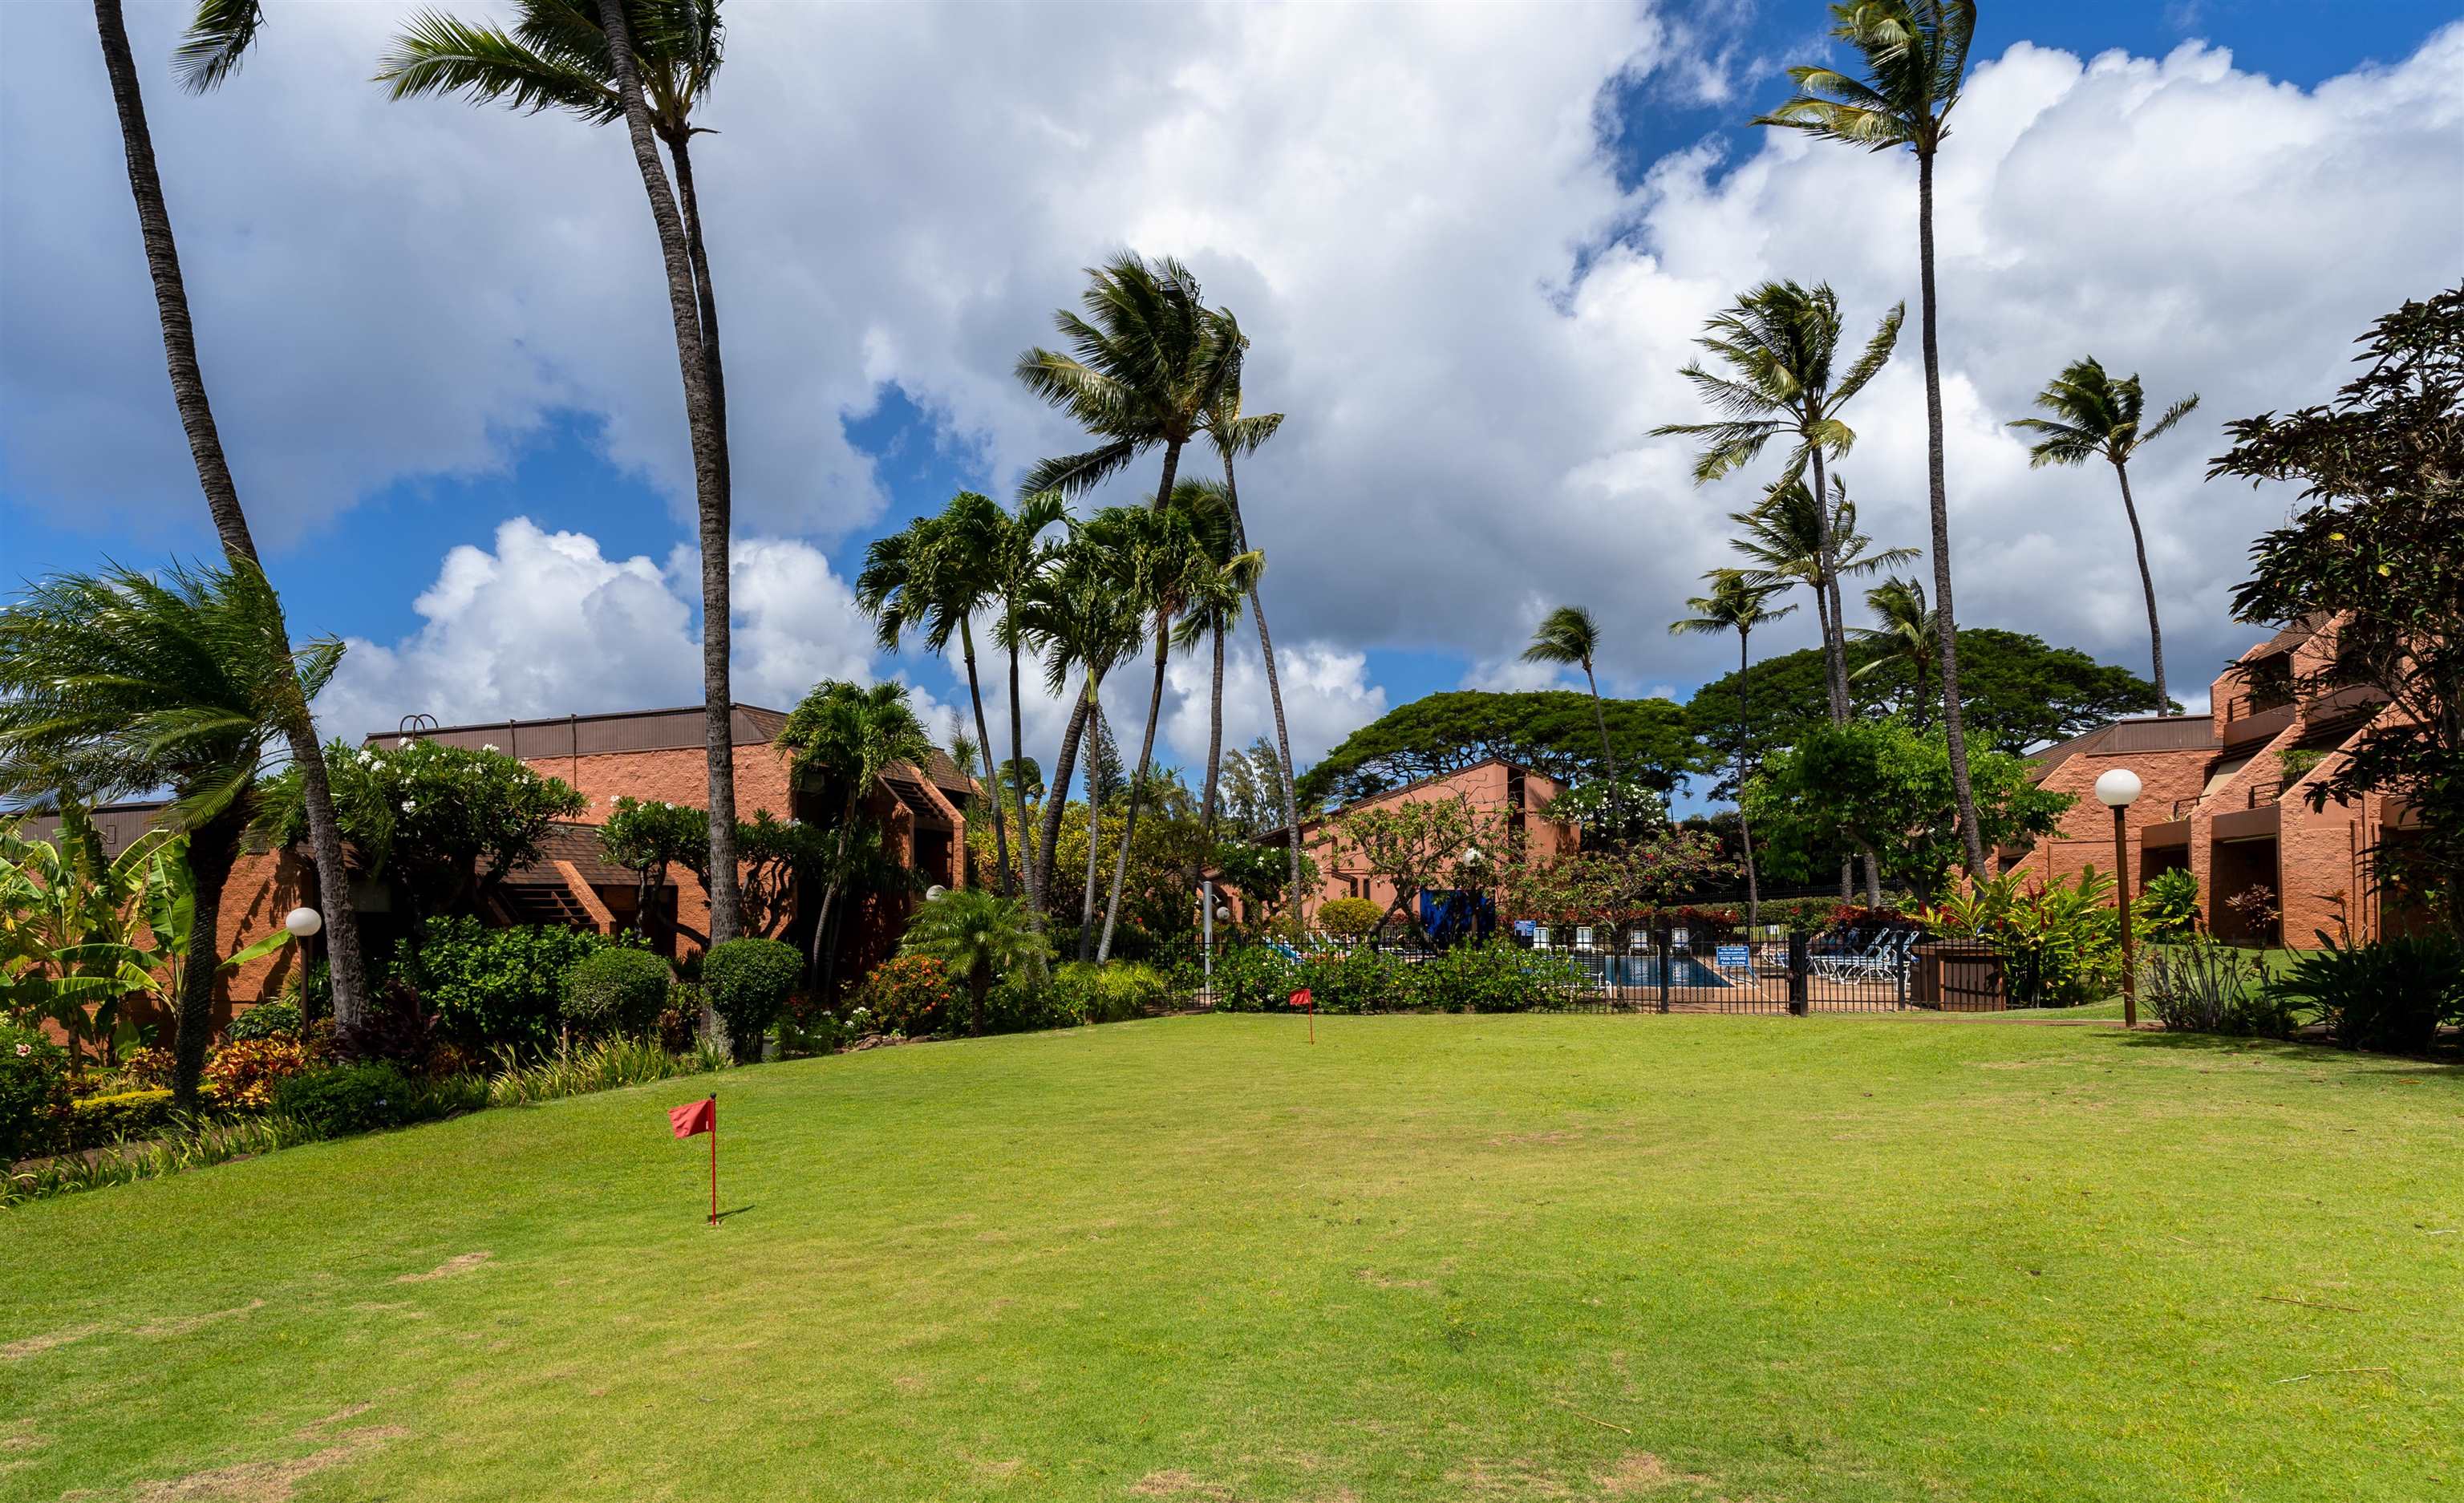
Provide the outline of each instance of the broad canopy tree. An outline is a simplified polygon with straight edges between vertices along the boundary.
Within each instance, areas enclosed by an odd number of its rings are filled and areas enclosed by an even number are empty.
[[[1706,764],[1687,712],[1671,700],[1601,700],[1596,719],[1591,696],[1570,691],[1509,693],[1452,691],[1422,696],[1356,730],[1299,779],[1296,793],[1304,810],[1347,804],[1420,780],[1456,772],[1496,757],[1573,785],[1605,775],[1598,721],[1604,718],[1617,766],[1635,784],[1665,794]]]

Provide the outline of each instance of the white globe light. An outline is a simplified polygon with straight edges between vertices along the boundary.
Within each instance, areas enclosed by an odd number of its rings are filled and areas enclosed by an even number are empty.
[[[316,910],[302,905],[289,912],[284,920],[284,926],[287,932],[297,939],[304,939],[314,936],[321,930],[322,922],[321,915]]]
[[[925,895],[928,901],[936,899],[944,895],[946,890],[943,886],[936,884],[928,888]]]
[[[2107,806],[2118,809],[2127,807],[2139,798],[2143,790],[2143,782],[2137,774],[2126,768],[2114,768],[2103,773],[2095,781],[2094,791],[2099,800]]]
[[[1220,921],[1227,921],[1231,916],[1231,912],[1227,905],[1219,905],[1215,911],[1215,917]]]

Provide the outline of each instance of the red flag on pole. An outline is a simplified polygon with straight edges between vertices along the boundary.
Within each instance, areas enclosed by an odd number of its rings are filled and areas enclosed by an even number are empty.
[[[1314,1016],[1313,1000],[1309,989],[1305,987],[1294,991],[1289,998],[1289,1006],[1295,1008],[1304,1009],[1309,1017],[1309,1040],[1313,1046],[1314,1036]]]
[[[712,1138],[710,1160],[711,1209],[709,1226],[718,1226],[717,1192],[717,1134],[715,1109],[715,1093],[704,1100],[671,1109],[669,1115],[673,1137],[680,1139],[707,1132]]]

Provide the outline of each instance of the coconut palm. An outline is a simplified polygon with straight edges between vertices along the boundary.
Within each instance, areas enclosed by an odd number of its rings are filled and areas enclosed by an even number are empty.
[[[1754,123],[1792,129],[1877,151],[1909,147],[1918,161],[1921,343],[1928,424],[1927,458],[1932,557],[1946,738],[1964,848],[1971,878],[1983,879],[1987,867],[1967,755],[1960,694],[1947,514],[1943,408],[1941,392],[1933,216],[1933,167],[1950,114],[1960,97],[1977,12],[1973,0],[1844,0],[1832,6],[1833,35],[1851,44],[1864,59],[1862,79],[1816,65],[1789,69],[1799,93]]]
[[[972,1033],[980,1036],[984,1028],[986,999],[995,977],[1018,965],[1037,963],[1044,958],[1044,940],[1015,901],[980,889],[953,889],[925,903],[910,922],[901,945],[903,953],[937,959],[967,979],[973,1006]]]
[[[1521,659],[1526,662],[1581,666],[1595,704],[1595,712],[1610,789],[1618,787],[1618,774],[1593,668],[1600,639],[1598,626],[1590,611],[1582,606],[1568,605],[1556,607],[1542,620]]]
[[[1225,365],[1207,417],[1206,431],[1221,461],[1224,476],[1224,498],[1231,519],[1236,549],[1245,552],[1249,547],[1237,487],[1235,457],[1253,453],[1278,431],[1284,419],[1281,413],[1247,415],[1243,410],[1243,379],[1249,343],[1230,310],[1220,308],[1214,311],[1218,342]],[[1295,924],[1302,920],[1301,831],[1292,792],[1295,781],[1289,736],[1271,635],[1260,594],[1253,582],[1250,596],[1250,613],[1257,627],[1281,769],[1280,787]],[[1220,718],[1220,686],[1213,714]]]
[[[1842,329],[1836,295],[1826,283],[1808,288],[1793,281],[1762,283],[1710,320],[1699,343],[1726,368],[1718,374],[1694,361],[1681,370],[1721,418],[1711,423],[1663,425],[1652,431],[1655,436],[1680,435],[1704,439],[1693,473],[1699,486],[1753,461],[1775,437],[1793,439],[1782,486],[1811,466],[1814,496],[1826,493],[1825,460],[1848,453],[1857,437],[1838,413],[1887,363],[1903,320],[1904,304],[1892,307],[1850,367],[1834,379]],[[1824,643],[1827,692],[1835,723],[1848,717],[1845,658],[1832,635]],[[1843,614],[1834,568],[1821,586],[1829,617],[1836,622]],[[1823,555],[1835,558],[1826,514],[1815,511]]]
[[[224,453],[201,369],[177,246],[159,175],[146,113],[119,0],[96,0],[97,30],[121,125],[128,177],[154,293],[174,402],[223,552],[233,568],[258,565],[258,554]],[[280,728],[292,757],[299,766],[320,901],[327,918],[328,959],[336,1021],[341,1027],[357,1026],[363,1010],[364,972],[339,824],[334,812],[329,779],[305,695],[284,705]],[[191,92],[211,89],[239,65],[262,20],[258,0],[201,0],[189,32],[175,55],[175,74]]]
[[[1759,588],[1802,584],[1812,587],[1826,656],[1844,659],[1844,624],[1832,604],[1839,599],[1838,582],[1913,560],[1917,551],[1903,546],[1873,551],[1872,540],[1858,530],[1858,511],[1837,475],[1832,477],[1832,505],[1818,509],[1802,478],[1776,486],[1754,510],[1730,514],[1742,530],[1731,545],[1754,565],[1742,572],[1747,583]],[[1834,722],[1845,721],[1845,703],[1835,706]]]
[[[1089,958],[1093,941],[1100,805],[1096,761],[1102,747],[1100,692],[1104,677],[1136,652],[1144,633],[1144,618],[1116,577],[1117,557],[1110,535],[1122,514],[1114,510],[1073,527],[1049,566],[1030,580],[1019,608],[1017,629],[1021,641],[1045,656],[1046,692],[1064,694],[1073,674],[1083,675],[1055,763],[1044,816],[1036,890],[1052,893],[1061,820],[1082,741],[1089,748],[1087,785],[1089,848],[1080,923],[1079,960]]]
[[[1019,358],[1015,373],[1024,385],[1103,442],[1090,451],[1043,461],[1031,469],[1023,489],[1076,496],[1103,482],[1150,448],[1162,449],[1163,466],[1154,505],[1162,510],[1174,491],[1181,450],[1209,424],[1231,368],[1218,321],[1203,305],[1198,281],[1188,268],[1170,256],[1151,261],[1133,253],[1124,253],[1086,272],[1089,285],[1080,299],[1086,318],[1064,309],[1055,313],[1055,324],[1069,345],[1067,353],[1033,346]]]
[[[827,987],[828,974],[824,962],[824,936],[849,867],[850,843],[863,800],[891,764],[902,762],[923,766],[933,755],[929,737],[909,703],[906,686],[888,680],[864,689],[847,681],[829,680],[814,686],[789,714],[773,742],[790,754],[790,777],[799,785],[815,785],[825,780],[845,780],[846,787],[829,876],[817,917],[810,956],[821,985]]]
[[[2128,481],[2127,463],[2142,445],[2167,432],[2199,405],[2196,392],[2173,404],[2151,425],[2143,430],[2144,395],[2139,375],[2113,380],[2097,360],[2090,356],[2071,364],[2035,397],[2035,405],[2054,416],[2014,420],[2009,426],[2041,436],[2031,450],[2032,468],[2055,464],[2074,466],[2099,456],[2112,464],[2132,535],[2149,622],[2156,713],[2163,716],[2169,708],[2157,602],[2143,532]]]
[[[928,650],[945,657],[954,632],[960,643],[963,667],[976,725],[975,746],[982,749],[989,768],[992,743],[982,703],[972,627],[972,615],[995,601],[994,554],[1009,519],[997,503],[978,492],[957,492],[938,515],[915,519],[904,530],[875,540],[869,547],[855,583],[857,604],[873,616],[879,645],[894,652],[908,630],[921,630]],[[986,779],[993,806],[999,884],[1003,895],[1010,893],[1012,881],[1006,821],[999,780]]]
[[[1686,608],[1695,614],[1669,624],[1672,634],[1710,635],[1733,630],[1739,639],[1738,704],[1739,716],[1735,761],[1740,838],[1749,890],[1749,928],[1759,925],[1759,899],[1757,873],[1744,804],[1744,789],[1747,778],[1750,716],[1748,678],[1750,664],[1749,640],[1751,631],[1795,611],[1795,604],[1772,607],[1770,603],[1781,586],[1752,584],[1740,570],[1717,569],[1705,576],[1712,586],[1707,594],[1687,599]]]
[[[1192,571],[1179,623],[1175,630],[1175,646],[1183,652],[1194,651],[1201,642],[1211,644],[1208,768],[1200,803],[1201,823],[1208,841],[1212,840],[1218,805],[1226,636],[1238,627],[1244,603],[1254,597],[1257,582],[1265,570],[1263,554],[1239,549],[1238,529],[1230,513],[1227,489],[1218,481],[1189,480],[1177,487],[1183,503],[1192,506],[1199,524],[1194,532],[1214,568]]]
[[[729,564],[732,496],[724,380],[714,286],[704,245],[690,156],[691,111],[707,98],[722,59],[723,32],[715,0],[521,0],[512,31],[465,23],[431,11],[417,14],[378,68],[394,99],[458,93],[475,103],[500,102],[526,111],[561,110],[594,125],[624,121],[661,247],[694,467],[703,599],[703,658],[713,943],[736,937],[737,918]],[[664,143],[674,170],[672,186],[658,150]]]
[[[1877,627],[1849,629],[1849,635],[1881,650],[1856,672],[1860,678],[1896,663],[1907,669],[1912,684],[1910,701],[1912,721],[1921,726],[1924,722],[1927,679],[1935,671],[1938,657],[1937,622],[1921,581],[1894,576],[1868,590],[1864,599],[1880,623]]]
[[[1055,564],[1057,551],[1045,535],[1067,520],[1067,504],[1058,492],[1041,491],[1021,496],[1015,512],[1004,515],[992,535],[985,567],[1002,612],[996,638],[1008,655],[1008,698],[1011,757],[1006,770],[1014,772],[1033,765],[1025,757],[1023,734],[1021,658],[1026,643],[1018,619],[1023,606],[1041,576]],[[1017,816],[1021,867],[1024,873],[1028,921],[1041,934],[1046,895],[1022,782],[1015,776],[1007,780]]]
[[[193,1109],[212,1024],[217,929],[224,887],[250,819],[259,780],[284,741],[295,701],[316,696],[341,657],[342,644],[329,639],[293,648],[274,590],[255,564],[244,560],[220,567],[174,565],[159,579],[125,568],[46,579],[0,612],[0,793],[36,794],[66,786],[98,800],[166,788],[172,796],[165,823],[185,834],[193,887],[184,970],[175,1011],[175,1100]]]

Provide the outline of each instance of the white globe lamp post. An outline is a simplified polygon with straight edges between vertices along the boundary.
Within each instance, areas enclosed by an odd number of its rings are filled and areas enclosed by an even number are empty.
[[[2126,811],[2145,790],[2142,779],[2130,769],[2117,767],[2100,774],[2093,786],[2096,797],[2113,811],[2118,902],[2123,967],[2124,1028],[2136,1028],[2135,962],[2130,916],[2131,874],[2128,857]]]

